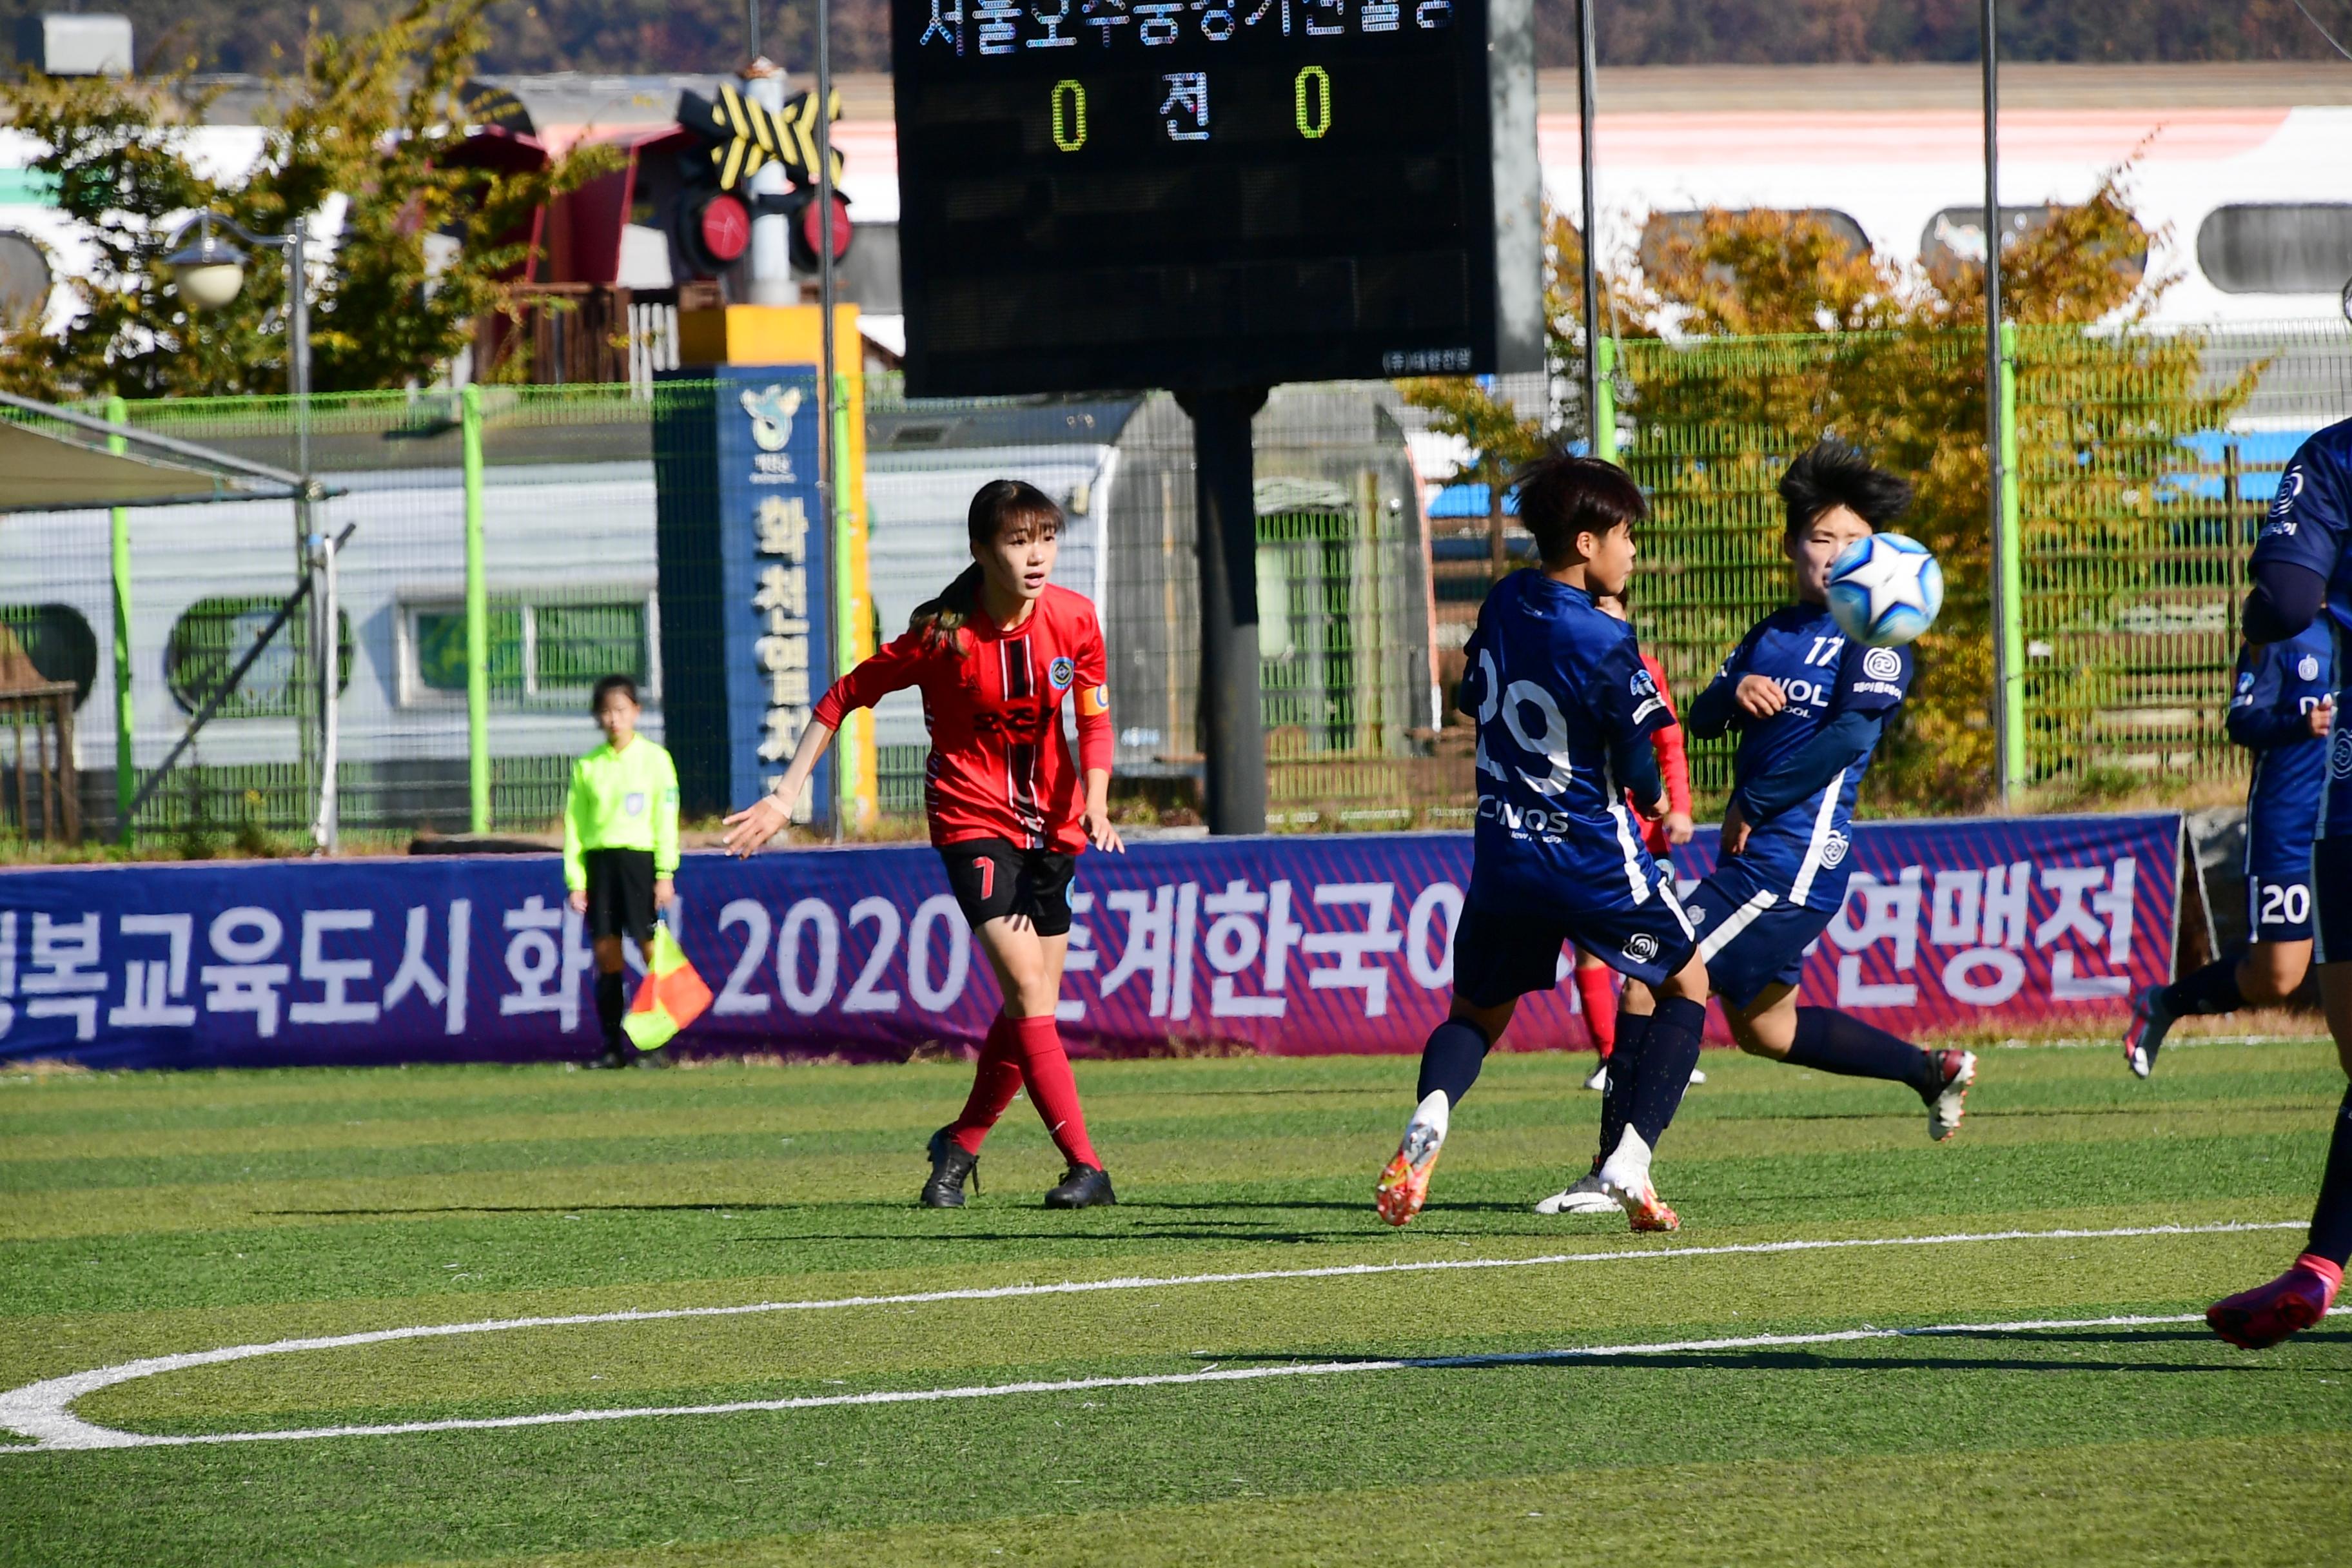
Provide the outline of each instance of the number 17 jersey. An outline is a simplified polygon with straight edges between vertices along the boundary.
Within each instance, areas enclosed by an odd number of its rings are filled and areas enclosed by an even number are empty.
[[[1597,609],[1590,594],[1530,569],[1503,578],[1488,595],[1465,650],[1469,666],[1457,702],[1477,720],[1476,811],[1472,902],[1496,910],[1557,918],[1648,902],[1655,895],[1660,875],[1626,806],[1609,759],[1612,750],[1675,721],[1641,659],[1632,627]]]

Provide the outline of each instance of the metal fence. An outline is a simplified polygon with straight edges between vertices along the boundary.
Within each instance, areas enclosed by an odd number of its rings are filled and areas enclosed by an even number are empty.
[[[2014,477],[2024,784],[2096,791],[2242,777],[2246,760],[2222,731],[2246,554],[2288,458],[2310,431],[2352,413],[2352,331],[2333,325],[2147,334],[2053,326],[2011,329],[2015,401],[2006,465]],[[1824,432],[1860,441],[1919,483],[1919,500],[1906,524],[1941,554],[1949,586],[1943,621],[1924,645],[1911,727],[1936,754],[1915,759],[1913,799],[1876,790],[1881,809],[1927,808],[1990,791],[1992,669],[1980,332],[1944,331],[1622,344],[1618,452],[1654,498],[1637,587],[1635,619],[1679,690],[1704,679],[1746,626],[1785,595],[1776,481],[1784,463]],[[1729,747],[1694,748],[1694,787],[1709,802],[1728,792]]]
[[[470,763],[488,752],[491,829],[541,832],[557,819],[571,760],[598,740],[586,707],[593,682],[609,671],[634,675],[647,699],[646,733],[662,738],[665,693],[715,672],[664,668],[662,620],[719,615],[716,584],[662,584],[656,552],[656,400],[696,390],[675,381],[657,386],[481,387],[467,400],[445,391],[313,398],[310,408],[311,469],[339,494],[319,505],[326,533],[356,525],[339,563],[338,794],[348,838],[472,826]],[[885,638],[968,562],[964,511],[980,483],[1006,473],[1035,481],[1069,511],[1056,578],[1106,606],[1121,773],[1162,778],[1180,798],[1199,767],[1193,490],[1189,423],[1166,395],[1052,401],[909,402],[880,380],[867,392],[866,491],[875,629]],[[1278,392],[1258,420],[1264,679],[1276,800],[1286,809],[1405,812],[1432,788],[1417,774],[1432,708],[1425,538],[1396,394],[1378,384]],[[121,580],[128,630],[124,702],[132,767],[119,771],[110,518],[103,512],[26,513],[0,522],[0,623],[38,671],[77,685],[82,817],[93,837],[118,834],[121,809],[301,579],[292,508],[283,502],[131,510]],[[310,823],[320,785],[319,655],[299,616],[274,640],[133,825],[141,839],[289,846]],[[129,405],[131,423],[291,468],[294,412],[286,399],[183,400]],[[875,718],[881,815],[919,815],[926,736],[918,696],[887,699]],[[478,524],[488,625],[487,713],[469,711],[466,624],[469,514]],[[465,460],[469,416],[480,462]],[[11,797],[0,828],[21,829]]]
[[[357,525],[338,574],[341,823],[352,838],[467,827],[473,757],[488,754],[491,827],[538,832],[555,821],[570,761],[597,740],[585,708],[593,679],[616,669],[640,680],[659,738],[663,693],[711,672],[664,668],[662,619],[718,613],[657,571],[654,388],[617,385],[478,389],[478,469],[468,477],[464,404],[446,391],[313,398],[311,468],[341,493],[322,505],[327,531]],[[2147,338],[2028,328],[2015,349],[2026,757],[2032,784],[2229,779],[2244,765],[2221,731],[2243,555],[2285,459],[2304,433],[2352,411],[2352,332],[2310,328]],[[1655,500],[1633,598],[1638,626],[1685,696],[1786,589],[1775,481],[1784,462],[1825,429],[1862,438],[1922,484],[1916,530],[1943,553],[1951,586],[1945,620],[1924,652],[1911,737],[1922,767],[1873,792],[1878,810],[1932,809],[1990,756],[1980,352],[1970,332],[1900,339],[1844,336],[1619,345],[1616,448]],[[1262,678],[1273,817],[1280,826],[1386,826],[1464,820],[1471,784],[1465,737],[1442,709],[1490,561],[1483,497],[1467,505],[1417,411],[1381,384],[1280,388],[1256,420]],[[965,563],[964,506],[984,479],[1027,477],[1068,510],[1057,578],[1099,603],[1110,643],[1118,774],[1180,800],[1200,770],[1194,500],[1191,424],[1166,395],[958,402],[908,401],[878,376],[865,388],[866,507],[875,630],[885,638]],[[79,821],[89,837],[115,837],[120,809],[299,579],[294,521],[286,503],[237,502],[127,513],[125,704],[118,715],[110,521],[104,512],[23,514],[0,521],[0,668],[76,689]],[[287,839],[308,824],[320,784],[313,637],[298,616],[137,818],[144,840]],[[131,423],[292,468],[293,412],[284,399],[184,400],[130,405]],[[877,711],[877,803],[885,817],[917,814],[926,740],[918,700],[905,692]],[[468,513],[478,520],[488,617],[487,711],[469,713],[465,627]],[[0,832],[42,834],[43,789],[0,791]],[[1727,750],[1696,747],[1694,784],[1710,805],[1728,788]],[[1510,526],[1505,559],[1524,559],[1526,537]]]

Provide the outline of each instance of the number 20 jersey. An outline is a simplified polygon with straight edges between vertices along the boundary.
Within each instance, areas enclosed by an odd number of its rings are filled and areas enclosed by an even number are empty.
[[[2352,658],[2352,418],[2318,430],[2297,449],[2285,469],[2252,555],[2253,566],[2278,560],[2305,567],[2326,581],[2326,603],[2321,616],[2332,624],[2335,644],[2334,668],[2326,673],[2326,685],[2340,695]],[[2328,742],[2326,776],[2320,800],[2315,836],[2318,840],[2352,837],[2352,727],[2341,722],[2341,714]]]
[[[1478,795],[1471,901],[1491,910],[1556,917],[1650,901],[1660,876],[1608,762],[1611,750],[1675,721],[1642,661],[1632,627],[1597,609],[1590,594],[1530,569],[1507,575],[1488,594],[1465,651],[1469,666],[1457,704],[1476,719]]]

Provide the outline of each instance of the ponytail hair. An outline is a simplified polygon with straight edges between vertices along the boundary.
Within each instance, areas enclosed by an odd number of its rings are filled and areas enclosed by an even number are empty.
[[[1023,480],[1002,479],[986,482],[973,497],[968,511],[968,540],[975,552],[988,548],[1012,525],[1019,521],[1034,525],[1049,521],[1058,527],[1064,520],[1060,507],[1036,487]],[[929,646],[936,647],[950,642],[977,609],[984,574],[977,559],[933,597],[919,605],[910,616],[908,631],[921,633]]]

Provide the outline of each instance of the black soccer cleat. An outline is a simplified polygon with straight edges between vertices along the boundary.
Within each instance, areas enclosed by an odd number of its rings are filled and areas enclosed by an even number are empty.
[[[620,1047],[607,1042],[600,1056],[586,1064],[590,1069],[620,1069],[629,1066],[628,1058]]]
[[[932,1164],[931,1174],[919,1194],[920,1205],[932,1208],[949,1208],[965,1206],[964,1184],[969,1177],[976,1193],[981,1189],[976,1173],[979,1155],[965,1151],[950,1138],[947,1127],[933,1133],[927,1147]]]
[[[1107,1173],[1099,1167],[1074,1164],[1066,1173],[1064,1181],[1045,1195],[1045,1205],[1049,1208],[1068,1209],[1113,1205],[1118,1201]]]

